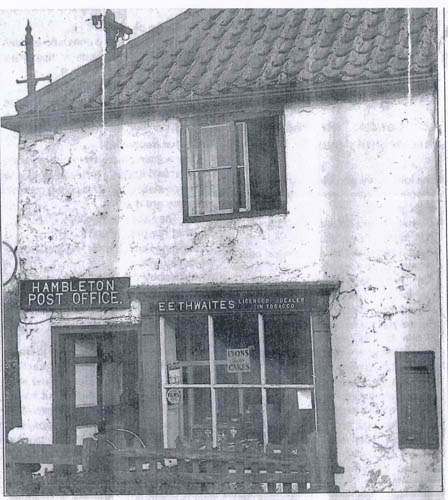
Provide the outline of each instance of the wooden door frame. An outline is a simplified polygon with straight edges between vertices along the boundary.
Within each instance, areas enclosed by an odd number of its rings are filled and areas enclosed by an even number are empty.
[[[63,350],[63,343],[68,335],[78,335],[110,333],[129,333],[134,332],[137,340],[137,346],[141,333],[141,324],[122,323],[124,324],[94,325],[83,325],[51,326],[51,333],[52,355],[52,438],[53,444],[67,444],[66,423],[66,394],[64,394],[64,388],[66,377],[64,368],[66,363],[65,353]],[[140,350],[137,348],[137,359],[139,372],[142,361]]]

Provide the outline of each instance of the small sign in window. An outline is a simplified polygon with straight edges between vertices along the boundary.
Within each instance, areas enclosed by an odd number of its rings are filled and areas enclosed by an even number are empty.
[[[298,391],[297,389],[297,394],[298,408],[301,410],[308,409],[312,409],[312,394],[311,389],[299,389]]]
[[[175,361],[176,362],[172,362],[168,363],[168,383],[173,385],[182,383],[181,374],[181,368],[179,363]]]
[[[228,373],[235,373],[250,372],[250,359],[249,348],[243,348],[239,349],[227,349],[227,369]]]

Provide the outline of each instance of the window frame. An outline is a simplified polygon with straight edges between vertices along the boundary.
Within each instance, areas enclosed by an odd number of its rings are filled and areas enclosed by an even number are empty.
[[[254,110],[212,115],[197,116],[181,119],[181,126],[180,136],[181,148],[181,176],[182,188],[183,222],[187,223],[204,222],[214,220],[224,220],[228,219],[270,216],[280,214],[287,214],[287,195],[286,172],[285,145],[285,137],[284,114],[283,109],[276,109],[272,110]],[[232,146],[234,150],[232,155],[235,159],[236,164],[236,124],[252,118],[273,117],[274,115],[278,120],[279,129],[277,137],[277,153],[279,176],[280,200],[280,207],[276,209],[264,210],[257,210],[247,209],[241,210],[233,208],[232,212],[201,215],[189,215],[188,184],[187,141],[187,128],[191,126],[205,126],[222,125],[226,123],[232,124],[233,129]],[[235,174],[233,181],[233,188],[234,208],[238,193],[238,187]]]
[[[216,391],[220,389],[257,389],[261,391],[262,416],[263,420],[263,448],[265,453],[270,442],[269,438],[267,404],[267,389],[284,389],[307,390],[311,391],[313,401],[312,406],[315,429],[317,429],[316,389],[315,384],[294,383],[280,384],[267,382],[266,375],[265,334],[264,319],[267,313],[257,313],[259,347],[260,379],[259,383],[221,383],[216,381],[216,367],[224,362],[216,360],[215,355],[214,314],[206,314],[208,326],[209,359],[207,361],[210,373],[210,381],[206,383],[169,383],[168,378],[168,363],[166,359],[166,346],[165,319],[170,317],[160,314],[159,331],[160,358],[162,405],[163,447],[168,448],[168,414],[167,391],[171,389],[191,390],[200,389],[210,389],[212,420],[212,444],[215,449],[218,444],[218,435]],[[316,379],[314,353],[312,349],[311,354],[312,378]],[[312,342],[313,335],[311,316],[309,314],[309,334]],[[183,362],[179,362],[181,367]]]

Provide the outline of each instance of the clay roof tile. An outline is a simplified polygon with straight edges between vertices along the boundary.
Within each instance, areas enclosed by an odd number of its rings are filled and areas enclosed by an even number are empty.
[[[385,79],[408,74],[409,46],[408,23],[411,27],[411,75],[433,75],[436,70],[436,17],[433,9],[192,9],[118,48],[116,57],[106,60],[105,97],[106,105],[128,105],[204,97],[218,97],[222,94],[248,92],[255,90],[288,86],[292,89],[306,85],[330,82],[336,83]],[[69,109],[95,108],[102,105],[101,88],[102,59],[98,58],[38,91],[34,97],[27,97],[15,103],[19,114]]]

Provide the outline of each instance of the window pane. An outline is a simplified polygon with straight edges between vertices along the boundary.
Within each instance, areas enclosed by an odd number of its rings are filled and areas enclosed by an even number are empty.
[[[192,447],[196,449],[211,447],[212,443],[212,424],[211,401],[211,394],[210,389],[199,388],[193,389],[182,389],[182,397],[179,403],[168,406],[167,425],[168,429],[168,447],[176,447],[181,443]]]
[[[309,435],[315,431],[315,424],[313,395],[311,394],[311,403],[313,408],[308,408],[306,404],[304,409],[298,402],[303,402],[303,392],[298,395],[297,389],[267,389],[268,436],[270,444],[285,444],[288,449],[291,450],[302,448],[306,445]]]
[[[233,185],[231,168],[222,168],[210,171],[188,172],[188,187],[189,215],[202,215],[218,213],[222,211],[231,211],[233,204]]]
[[[202,215],[231,212],[233,208],[233,189],[231,137],[232,128],[228,123],[209,127],[188,127],[187,132],[187,183],[189,215]]]
[[[77,445],[81,445],[83,444],[83,440],[89,438],[93,438],[94,436],[98,431],[97,425],[89,425],[85,426],[76,426],[76,443]]]
[[[218,182],[219,210],[228,210],[233,208],[233,188],[232,169],[220,169],[218,172]]]
[[[264,117],[248,120],[246,121],[248,137],[249,161],[250,169],[251,173],[250,177],[251,209],[256,210],[266,210],[277,209],[281,207],[280,184],[277,141],[278,127],[278,117]]]
[[[180,383],[191,384],[201,384],[210,383],[209,355],[208,332],[208,320],[206,315],[194,316],[179,315],[178,317],[170,318],[165,318],[165,353],[167,364],[167,381],[173,381],[175,377],[180,379]],[[185,307],[189,306],[189,302],[185,302]]]
[[[188,212],[190,216],[203,214],[204,210],[201,204],[202,200],[200,193],[200,177],[199,172],[188,172],[187,182],[188,200]]]
[[[88,364],[75,364],[75,395],[76,407],[80,407],[97,406],[97,363],[90,363]]]
[[[311,340],[308,315],[302,314],[283,314],[265,314],[264,319],[265,340],[266,384],[313,384]]]
[[[200,139],[201,135],[201,131],[200,127],[190,127],[186,129],[187,163],[187,170],[196,170],[202,168],[201,155],[201,143]]]
[[[220,449],[228,451],[242,450],[249,449],[253,451],[259,451],[263,446],[263,428],[261,394],[261,389],[230,389],[224,388],[216,390],[217,406],[217,419],[218,445]]]
[[[202,127],[201,131],[202,151],[202,168],[215,168],[232,165],[231,142],[231,127],[226,124],[208,127]]]
[[[75,340],[75,357],[89,357],[89,356],[93,357],[97,356],[97,344],[96,340]]]
[[[239,384],[237,383],[254,384],[260,384],[259,348],[258,329],[258,319],[257,314],[234,314],[228,315],[214,315],[215,360],[216,358],[216,382],[219,384],[226,383]]]

